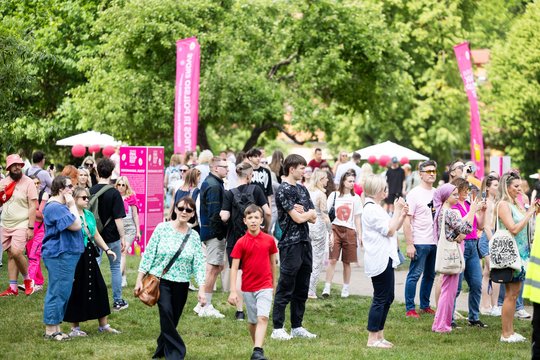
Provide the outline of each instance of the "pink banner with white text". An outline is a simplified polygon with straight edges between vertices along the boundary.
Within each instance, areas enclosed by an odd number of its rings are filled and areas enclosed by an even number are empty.
[[[476,164],[476,177],[483,180],[484,174],[484,151],[483,138],[477,99],[477,94],[471,60],[471,55],[468,42],[464,42],[455,46],[454,45],[454,50],[465,89],[469,101],[470,109],[470,132],[471,136],[470,140],[471,152],[471,160]]]
[[[138,201],[139,215],[139,220],[141,231],[141,239],[136,239],[128,249],[128,253],[132,255],[140,255],[144,250],[157,224],[163,221],[164,209],[164,191],[163,187],[164,175],[164,147],[130,146],[122,146],[120,149],[120,174],[127,177],[132,189],[135,193]]]
[[[199,79],[200,81],[200,47],[195,37],[177,41],[177,47],[175,104],[174,121],[174,153],[184,153],[187,151],[195,151],[197,143],[198,123]]]

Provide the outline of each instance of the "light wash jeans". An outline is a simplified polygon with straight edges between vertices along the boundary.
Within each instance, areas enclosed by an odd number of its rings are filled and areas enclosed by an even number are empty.
[[[105,255],[109,260],[111,276],[111,282],[113,293],[113,301],[116,302],[122,300],[122,277],[120,265],[121,263],[121,240],[115,241],[107,244],[112,251],[116,254],[116,260],[113,262],[112,258]],[[103,256],[104,252],[100,250],[101,256],[97,259],[100,266]]]

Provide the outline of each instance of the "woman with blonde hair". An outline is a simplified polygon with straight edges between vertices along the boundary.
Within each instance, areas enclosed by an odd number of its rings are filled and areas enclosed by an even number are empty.
[[[120,176],[117,180],[115,186],[120,193],[124,202],[124,205],[126,216],[122,219],[124,228],[126,248],[130,248],[134,241],[140,239],[141,235],[139,218],[138,203],[135,192],[131,188],[128,178],[125,176]],[[126,253],[123,251],[121,258],[122,286],[127,286],[127,278],[125,269],[126,267]]]
[[[78,170],[78,186],[88,189],[92,187],[92,182],[89,170],[81,166]]]
[[[82,167],[83,167],[89,171],[90,175],[91,183],[93,184],[97,184],[98,180],[98,176],[96,166],[96,162],[93,156],[86,156],[82,163]]]
[[[312,271],[309,285],[308,298],[317,299],[316,290],[317,284],[323,265],[324,255],[325,253],[328,235],[331,229],[331,223],[328,216],[326,192],[325,188],[329,179],[326,171],[316,168],[311,177],[307,187],[317,215],[317,221],[313,224],[308,222],[309,228],[309,235],[311,242],[313,254],[312,257]]]

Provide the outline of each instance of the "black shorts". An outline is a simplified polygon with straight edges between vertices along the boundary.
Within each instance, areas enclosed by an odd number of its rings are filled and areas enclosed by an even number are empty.
[[[402,196],[402,195],[401,191],[400,193],[389,193],[388,197],[384,199],[384,202],[387,204],[393,204],[395,200]]]

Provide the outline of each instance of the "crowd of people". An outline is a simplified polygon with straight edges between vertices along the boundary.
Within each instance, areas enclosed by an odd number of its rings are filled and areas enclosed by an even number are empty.
[[[193,311],[201,317],[226,318],[211,302],[219,275],[224,289],[230,292],[228,302],[236,307],[235,320],[246,321],[253,344],[252,359],[266,359],[263,348],[269,318],[272,313],[272,340],[318,337],[303,326],[307,299],[332,298],[332,285],[337,261],[343,262],[341,298],[350,297],[351,265],[359,262],[359,248],[363,246],[363,268],[373,285],[372,305],[367,315],[368,347],[385,349],[395,347],[383,334],[387,315],[394,298],[395,268],[406,260],[399,247],[398,233],[402,232],[410,264],[405,285],[405,317],[433,316],[433,332],[446,333],[458,328],[455,304],[463,279],[468,283],[468,325],[485,329],[479,315],[501,316],[501,342],[525,342],[525,337],[513,331],[513,318],[531,318],[523,306],[523,284],[531,249],[532,223],[538,210],[538,183],[528,195],[516,170],[501,175],[492,172],[481,181],[474,177],[473,163],[453,160],[437,185],[438,165],[434,160],[421,161],[416,169],[393,158],[382,174],[376,174],[369,163],[361,164],[361,154],[340,152],[332,167],[317,147],[309,164],[303,156],[275,151],[268,160],[263,149],[254,148],[244,153],[221,152],[218,157],[205,149],[197,159],[196,153],[174,154],[165,170],[164,187],[166,209],[163,223],[156,226],[142,257],[133,291],[140,292],[145,273],[161,277],[158,305],[161,330],[154,357],[184,359],[187,347],[177,329],[190,289],[198,291],[198,302]],[[48,278],[44,308],[45,339],[63,341],[87,334],[80,324],[96,318],[99,332],[120,333],[108,324],[107,315],[129,307],[121,292],[128,285],[125,250],[141,237],[137,199],[126,176],[113,176],[117,164],[108,158],[85,157],[80,167],[66,166],[58,177],[53,167],[45,168],[45,153],[36,150],[29,168],[16,153],[6,158],[6,177],[0,181],[2,244],[8,255],[9,286],[0,296],[18,296],[20,286],[27,296],[43,289],[44,280],[39,261],[44,260]],[[524,266],[503,287],[490,281],[490,240],[497,228],[507,229],[514,237]],[[465,263],[463,273],[436,275],[437,243],[442,240],[458,243]],[[111,274],[112,306],[99,268],[103,256],[108,258]],[[317,287],[324,269],[326,275],[320,296]],[[290,332],[286,327],[285,310],[290,307]],[[417,285],[421,277],[418,309],[415,302]],[[71,323],[70,331],[62,332],[60,323]],[[430,299],[434,290],[437,304],[433,308]],[[24,283],[17,284],[20,273]]]

